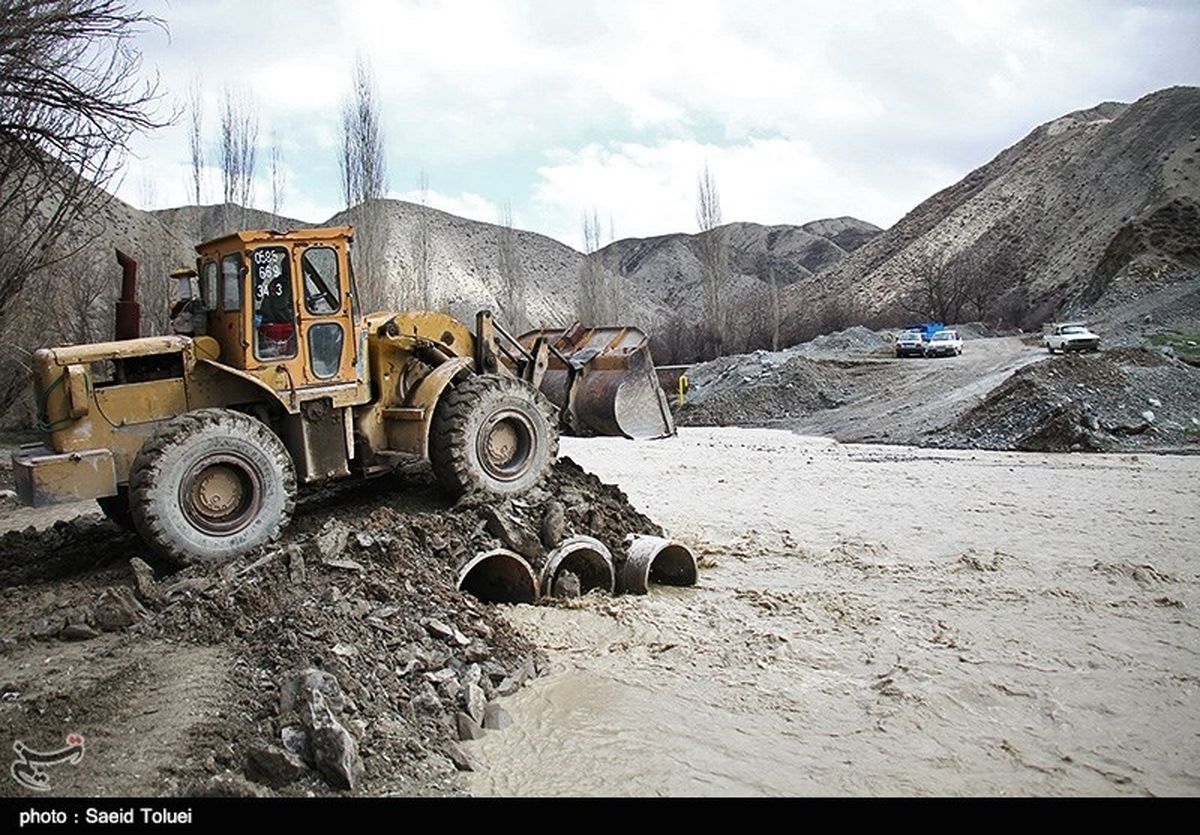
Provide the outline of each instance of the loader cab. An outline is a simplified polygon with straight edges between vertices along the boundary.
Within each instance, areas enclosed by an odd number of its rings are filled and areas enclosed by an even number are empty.
[[[352,383],[360,379],[357,367],[361,348],[356,338],[354,300],[349,257],[352,230],[348,227],[297,230],[285,233],[265,231],[238,232],[197,246],[200,290],[207,316],[207,332],[220,345],[219,362],[252,374],[279,392]]]

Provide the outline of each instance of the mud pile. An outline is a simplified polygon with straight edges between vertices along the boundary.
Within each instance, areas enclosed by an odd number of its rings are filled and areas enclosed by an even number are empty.
[[[994,390],[978,405],[963,415],[949,430],[927,440],[929,446],[1039,451],[1119,451],[1194,448],[1200,439],[1200,371],[1180,361],[1148,349],[1134,348],[1091,354],[1067,355],[1023,368]]]
[[[510,721],[496,699],[514,692],[544,669],[545,660],[503,619],[503,607],[488,605],[455,588],[460,565],[478,552],[513,544],[503,539],[517,537],[535,561],[548,550],[541,540],[584,533],[600,540],[622,562],[628,533],[661,534],[659,527],[630,506],[624,494],[563,458],[545,487],[507,503],[446,502],[423,469],[379,482],[315,494],[304,499],[284,539],[226,564],[175,570],[155,562],[136,538],[93,516],[0,536],[0,601],[8,615],[0,631],[0,669],[19,667],[3,661],[35,652],[51,654],[67,640],[94,651],[97,666],[160,646],[214,647],[231,660],[223,674],[218,711],[189,728],[187,745],[142,790],[148,793],[324,794],[347,789],[365,793],[444,794],[456,792],[453,774],[474,766],[457,741],[501,729]],[[86,715],[92,729],[107,722],[86,691],[40,692],[36,678],[5,684],[4,719],[19,739]]]

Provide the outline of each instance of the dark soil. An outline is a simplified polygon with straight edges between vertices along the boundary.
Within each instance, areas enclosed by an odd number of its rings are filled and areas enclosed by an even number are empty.
[[[0,627],[0,715],[14,739],[56,748],[67,729],[87,735],[91,770],[63,768],[53,774],[56,792],[88,794],[327,794],[339,791],[309,765],[279,784],[250,765],[251,756],[281,756],[296,717],[281,705],[281,693],[300,670],[316,669],[337,677],[336,718],[357,744],[363,767],[356,793],[453,794],[459,790],[453,774],[466,766],[455,721],[475,686],[489,702],[543,671],[546,661],[503,617],[504,606],[486,604],[456,590],[457,567],[476,553],[503,545],[485,528],[488,514],[503,513],[513,528],[538,534],[544,510],[555,501],[566,511],[563,535],[588,534],[605,542],[620,565],[626,533],[662,533],[660,528],[630,506],[624,494],[563,458],[545,488],[501,505],[467,501],[449,504],[423,467],[370,484],[317,492],[302,500],[295,520],[281,541],[223,565],[176,570],[156,563],[138,539],[95,515],[0,536],[0,603],[7,615]],[[23,792],[13,781],[0,781],[0,794]],[[141,579],[134,577],[138,559],[150,564]]]

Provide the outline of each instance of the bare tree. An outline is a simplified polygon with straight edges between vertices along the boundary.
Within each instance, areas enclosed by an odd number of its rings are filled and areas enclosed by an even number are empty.
[[[143,172],[139,178],[138,188],[140,208],[146,211],[152,211],[157,201],[157,183],[153,176],[147,172]]]
[[[269,170],[271,190],[271,210],[272,214],[278,215],[282,207],[287,175],[283,160],[282,150],[277,134],[272,131],[272,142],[269,153]]]
[[[418,179],[418,198],[417,221],[412,232],[412,250],[414,285],[414,295],[416,300],[423,309],[434,309],[435,305],[431,283],[431,261],[430,216],[428,201],[429,186],[426,171],[421,168]]]
[[[719,356],[724,353],[728,336],[728,320],[724,287],[728,278],[728,253],[727,230],[723,228],[720,198],[715,178],[706,162],[698,181],[696,216],[699,232],[697,240],[702,271],[702,282],[704,293],[706,325],[712,356]]]
[[[770,264],[768,268],[768,280],[770,292],[771,330],[771,350],[776,352],[780,350],[781,315],[779,285],[774,265]]]
[[[1013,308],[1013,300],[1019,296],[1019,290],[1023,285],[1024,276],[1018,260],[1010,249],[1004,249],[989,258],[981,256],[974,250],[968,250],[956,260],[955,267],[963,273],[964,300],[973,310],[975,316],[982,321],[1007,318],[1006,314]]]
[[[203,117],[204,107],[202,86],[198,77],[193,77],[187,88],[187,108],[192,187],[194,204],[199,206],[202,202],[205,158],[203,140]]]
[[[227,86],[224,91],[221,115],[221,162],[223,181],[223,194],[225,203],[235,203],[245,208],[251,207],[254,199],[254,183],[259,125],[255,104],[251,96],[244,88]]]
[[[343,101],[341,119],[341,152],[339,160],[341,170],[343,194],[346,206],[351,207],[367,200],[385,196],[387,184],[383,131],[380,122],[378,95],[370,63],[361,53],[356,59],[352,75],[351,94]]]
[[[352,73],[350,94],[343,100],[341,118],[341,139],[339,162],[344,200],[347,208],[362,205],[356,225],[356,248],[361,255],[357,262],[359,291],[364,309],[380,309],[392,301],[406,307],[419,303],[417,299],[407,298],[396,299],[388,287],[388,225],[381,199],[385,194],[387,186],[384,141],[380,120],[378,95],[369,63],[364,56],[358,55]]]
[[[967,299],[968,276],[966,270],[955,265],[952,259],[944,254],[933,254],[917,265],[913,272],[913,282],[901,303],[909,313],[947,323],[954,323],[959,321]]]
[[[602,245],[603,228],[597,210],[593,208],[582,215],[582,233],[584,256],[579,266],[576,304],[577,318],[586,325],[613,325],[621,319],[622,305],[622,283],[620,274],[607,268],[598,253]]]
[[[156,114],[157,81],[141,81],[141,56],[135,45],[137,36],[149,26],[162,26],[162,22],[140,11],[128,0],[0,0],[0,323],[27,280],[50,265],[73,256],[92,242],[78,221],[91,216],[111,197],[103,189],[121,168],[129,139],[136,133],[148,131],[171,121]]]
[[[516,232],[513,226],[511,206],[506,200],[500,212],[498,242],[498,257],[503,297],[502,302],[503,317],[506,325],[518,332],[525,330],[528,323],[526,291],[526,275],[519,258]]]
[[[672,314],[665,324],[662,338],[666,348],[666,364],[682,364],[691,362],[697,358],[694,347],[694,329],[679,312]]]

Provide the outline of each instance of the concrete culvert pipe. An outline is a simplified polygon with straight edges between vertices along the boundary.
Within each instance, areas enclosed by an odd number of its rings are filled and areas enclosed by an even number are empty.
[[[523,558],[511,551],[501,548],[477,554],[459,569],[457,588],[470,593],[482,601],[492,603],[535,603],[539,597],[538,583],[533,571]]]
[[[696,558],[690,549],[679,542],[655,536],[631,534],[627,539],[628,547],[628,558],[621,573],[622,591],[633,594],[646,594],[650,582],[667,585],[682,586],[696,585],[698,578],[698,568]]]
[[[546,594],[554,594],[556,579],[564,572],[570,571],[579,581],[578,591],[581,595],[599,587],[611,595],[615,587],[615,575],[611,553],[603,543],[591,537],[579,535],[566,539],[548,555],[541,573],[541,585]]]

